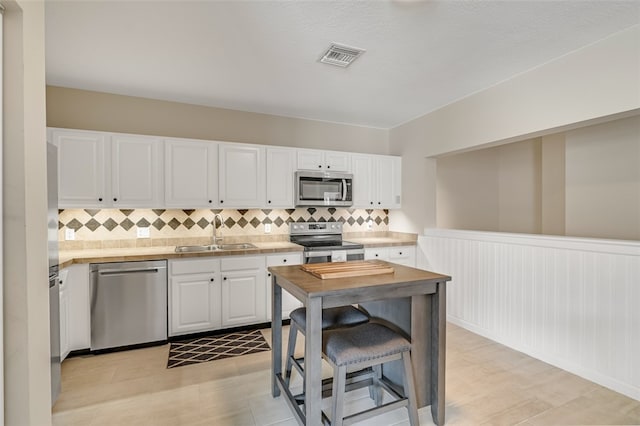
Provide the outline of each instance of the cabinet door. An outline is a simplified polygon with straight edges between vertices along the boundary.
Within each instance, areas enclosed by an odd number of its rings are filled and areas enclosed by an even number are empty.
[[[97,132],[72,131],[53,129],[51,133],[51,142],[58,147],[58,195],[60,208],[82,208],[93,207],[102,208],[108,206],[110,194],[107,187],[108,180],[106,173],[110,168],[110,160],[104,134]]]
[[[228,327],[263,322],[266,320],[265,291],[264,275],[255,270],[245,271],[222,272],[222,327]]]
[[[173,276],[170,280],[171,293],[170,326],[169,334],[173,336],[192,332],[213,330],[221,327],[220,306],[220,276],[212,272],[204,274],[189,274],[178,276]]]
[[[282,253],[284,254],[270,255],[266,257],[266,266],[297,265],[303,263],[302,253]],[[282,293],[282,318],[288,318],[291,312],[295,309],[302,306],[302,302],[301,302],[285,290],[283,288]],[[266,283],[267,295],[267,302],[266,306],[267,314],[267,320],[271,320],[272,282],[272,278],[271,273],[267,272],[267,279]]]
[[[366,155],[352,155],[351,161],[353,177],[353,208],[374,208],[374,177],[373,173],[374,157]]]
[[[162,205],[160,188],[162,188],[161,161],[160,163],[161,153],[160,147],[161,141],[157,138],[153,138],[129,135],[113,135],[111,139],[112,159],[112,203],[115,208],[128,207],[134,208],[149,207],[158,207]]]
[[[297,152],[297,169],[302,170],[324,170],[324,151],[315,150],[299,149]]]
[[[377,158],[376,164],[377,192],[376,208],[401,208],[401,157],[388,157],[384,156]]]
[[[219,144],[219,202],[221,208],[256,207],[264,205],[265,193],[265,173],[264,148],[255,146],[232,144]]]
[[[324,153],[324,161],[325,169],[329,171],[349,172],[351,169],[350,159],[350,155],[346,153],[342,152],[328,151]]]
[[[266,151],[266,204],[267,208],[294,208],[293,193],[294,184],[293,180],[295,167],[295,150],[291,149],[267,148]]]
[[[221,258],[220,265],[222,280],[222,323],[223,327],[258,323],[266,321],[266,309],[265,261],[265,256],[240,256]]]
[[[203,142],[179,140],[165,140],[164,144],[165,150],[165,207],[194,208],[199,207],[210,208],[218,205],[217,198],[217,144],[213,142]]]
[[[69,335],[69,327],[70,323],[69,314],[69,295],[67,287],[67,271],[61,270],[59,276],[59,318],[60,350],[61,362],[67,357],[70,352]]]
[[[64,269],[65,275],[65,284],[68,294],[68,303],[69,321],[68,330],[69,348],[71,351],[76,350],[81,350],[90,348],[91,339],[90,332],[90,308],[89,285],[89,264],[76,264]]]

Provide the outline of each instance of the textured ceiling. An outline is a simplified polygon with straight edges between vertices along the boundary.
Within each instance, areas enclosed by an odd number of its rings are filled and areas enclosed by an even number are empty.
[[[622,30],[640,23],[640,1],[398,1],[149,1],[53,1],[46,1],[46,79],[52,85],[265,113],[385,128],[393,127]],[[351,67],[344,69],[317,62],[332,41],[368,50]]]

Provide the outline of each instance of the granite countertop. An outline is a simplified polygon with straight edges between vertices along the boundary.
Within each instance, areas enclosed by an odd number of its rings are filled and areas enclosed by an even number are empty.
[[[64,250],[59,252],[60,269],[75,263],[97,263],[165,259],[208,257],[263,254],[302,251],[304,247],[288,242],[253,242],[257,248],[214,251],[183,253],[175,253],[175,246],[149,247],[123,248],[98,249]]]
[[[367,248],[387,247],[398,246],[409,246],[417,244],[417,240],[409,238],[385,237],[357,237],[355,238],[345,238],[345,240],[355,243],[362,244]]]
[[[141,247],[64,250],[59,251],[60,269],[75,263],[98,263],[132,261],[205,257],[211,257],[266,254],[303,251],[302,246],[285,241],[271,242],[252,242],[257,248],[230,250],[183,253],[175,253],[175,246]],[[362,244],[367,248],[398,246],[416,245],[416,239],[389,237],[356,237],[354,238],[345,238],[345,240]]]

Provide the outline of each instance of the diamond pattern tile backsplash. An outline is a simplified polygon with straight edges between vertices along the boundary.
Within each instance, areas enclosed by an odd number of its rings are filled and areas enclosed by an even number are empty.
[[[237,210],[228,209],[220,210],[200,209],[190,210],[168,209],[69,209],[59,210],[59,240],[64,241],[65,229],[74,229],[76,240],[113,240],[136,239],[137,227],[150,227],[150,238],[177,238],[210,237],[212,233],[212,221],[215,213],[220,213],[224,219],[223,236],[248,236],[265,235],[265,224],[271,224],[271,235],[287,235],[289,222],[331,222],[338,221],[343,223],[343,232],[388,231],[388,210],[351,209],[339,208],[300,208],[298,209],[259,209]],[[371,230],[366,224],[371,221]]]

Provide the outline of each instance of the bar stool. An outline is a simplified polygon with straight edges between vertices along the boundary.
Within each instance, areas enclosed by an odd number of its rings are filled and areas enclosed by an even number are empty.
[[[295,358],[294,354],[298,331],[303,335],[306,335],[306,308],[302,307],[296,309],[290,313],[290,326],[287,353],[286,360],[285,375],[284,382],[289,387],[292,369],[294,365],[304,380],[304,369],[302,365],[305,357]],[[354,306],[348,305],[339,307],[323,309],[322,314],[322,330],[329,330],[344,327],[349,327],[368,322],[369,316]]]
[[[353,327],[333,330],[323,332],[323,357],[332,367],[334,371],[332,384],[331,425],[336,426],[346,425],[365,420],[380,414],[402,407],[407,407],[410,425],[414,426],[419,424],[415,388],[410,355],[411,344],[405,338],[382,324],[371,322]],[[352,371],[361,370],[368,367],[373,367],[372,386],[378,387],[376,402],[376,407],[345,417],[343,404],[347,374]],[[399,359],[403,362],[404,369],[403,380],[404,396],[395,391],[380,374],[380,364]],[[382,405],[382,395],[381,388],[387,390],[395,400]],[[323,411],[323,417],[327,416]]]

